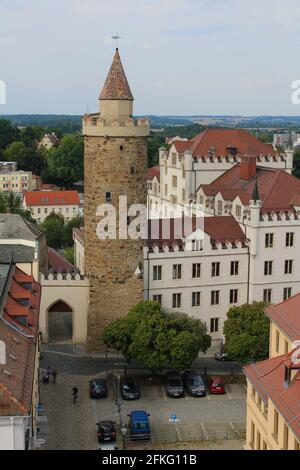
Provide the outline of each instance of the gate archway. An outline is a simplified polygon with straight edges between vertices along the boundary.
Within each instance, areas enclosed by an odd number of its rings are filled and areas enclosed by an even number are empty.
[[[73,342],[73,310],[68,304],[61,300],[57,300],[48,310],[48,322],[49,342],[54,343]]]

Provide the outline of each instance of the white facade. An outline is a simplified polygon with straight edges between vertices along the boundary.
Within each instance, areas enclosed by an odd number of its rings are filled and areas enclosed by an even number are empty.
[[[218,158],[208,156],[204,158],[194,159],[192,152],[188,150],[182,153],[177,152],[175,145],[174,144],[168,152],[165,148],[161,148],[159,154],[160,176],[160,197],[162,202],[165,201],[175,204],[186,204],[201,184],[210,184],[224,173],[240,162],[240,157],[224,157]],[[266,168],[284,169],[291,174],[293,167],[293,151],[288,151],[283,155],[266,157],[260,156],[257,157],[257,167],[262,166]]]
[[[25,450],[25,437],[29,420],[27,417],[19,416],[14,416],[4,417],[0,416],[0,450]]]
[[[32,214],[32,218],[38,222],[38,223],[42,223],[51,213],[61,214],[67,222],[68,221],[78,216],[80,212],[79,209],[79,205],[65,205],[57,206],[53,205],[45,206],[46,205],[38,206],[27,206],[23,206],[30,209]]]

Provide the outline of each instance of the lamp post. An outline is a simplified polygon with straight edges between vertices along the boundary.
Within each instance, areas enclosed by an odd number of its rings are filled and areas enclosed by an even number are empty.
[[[123,438],[123,450],[126,450],[126,439],[127,431],[128,431],[125,425],[123,424],[120,430],[121,430],[121,431]]]

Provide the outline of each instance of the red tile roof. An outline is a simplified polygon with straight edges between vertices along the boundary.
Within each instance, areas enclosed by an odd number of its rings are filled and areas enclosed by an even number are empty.
[[[268,398],[272,401],[296,436],[300,439],[300,410],[299,406],[300,400],[300,369],[290,384],[285,383],[285,369],[291,367],[291,352],[281,356],[269,359],[265,361],[250,365],[244,368],[244,372],[251,383],[266,403]]]
[[[134,99],[127,80],[121,61],[118,48],[115,53],[114,59],[105,83],[100,95],[99,100],[132,100]]]
[[[151,168],[148,168],[147,173],[147,178],[148,180],[152,180],[155,176],[160,182],[160,168],[159,166],[155,166]]]
[[[182,248],[183,243],[180,235],[188,236],[202,226],[204,231],[209,236],[212,244],[219,243],[225,244],[226,242],[233,243],[240,242],[244,245],[247,240],[243,232],[233,216],[221,216],[219,217],[205,217],[202,219],[191,218],[187,217],[182,219],[154,219],[149,222],[149,234],[148,245],[152,247],[156,245],[160,247],[177,245]]]
[[[298,294],[281,303],[267,307],[265,310],[266,313],[272,321],[276,323],[278,326],[290,339],[293,342],[300,339],[300,294]]]
[[[0,318],[0,340],[5,343],[6,351],[6,364],[0,367],[0,416],[12,416],[29,414],[31,409],[35,367],[36,350],[38,339],[38,330],[41,286],[33,280],[32,276],[28,275],[15,266],[11,266],[7,276],[6,282],[8,286],[8,294],[3,291],[1,301],[4,302],[3,314]],[[26,319],[28,323],[26,326]]]
[[[293,209],[291,202],[295,196],[300,196],[300,180],[283,170],[278,170],[269,168],[257,167],[256,172],[257,181],[260,198],[262,202],[262,212],[281,211],[288,211]],[[220,191],[225,199],[227,194],[228,200],[232,200],[238,195],[244,204],[248,205],[251,199],[255,185],[255,177],[248,181],[240,178],[241,165],[237,164],[218,178],[210,185],[201,185],[198,189],[202,188],[204,192],[207,196],[214,196]]]
[[[215,148],[215,157],[228,157],[230,154],[229,148],[237,149],[236,150],[237,155],[252,154],[266,156],[275,156],[276,154],[272,144],[267,144],[263,143],[258,139],[246,131],[241,129],[216,129],[208,128],[188,142],[174,142],[177,151],[180,153],[190,149],[194,157],[206,157],[210,149]]]
[[[39,191],[28,192],[24,193],[24,199],[27,206],[46,206],[61,205],[59,206],[66,205],[79,205],[80,203],[79,196],[77,191],[51,191],[47,192]]]
[[[75,266],[71,263],[55,250],[52,248],[48,247],[48,254],[49,266],[53,269],[58,270],[56,269],[69,270],[74,270]]]

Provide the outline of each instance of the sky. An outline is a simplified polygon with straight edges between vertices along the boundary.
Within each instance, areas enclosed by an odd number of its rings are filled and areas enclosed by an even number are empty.
[[[231,115],[300,115],[300,105],[292,104],[292,82],[300,79],[299,59],[300,55],[300,0],[0,0],[0,80],[6,83],[6,104],[0,104],[0,114],[83,114],[88,110],[96,113],[98,96],[111,64],[115,46],[112,37],[117,31],[121,37],[119,47],[122,60],[135,100],[135,114],[186,115],[226,114]]]

